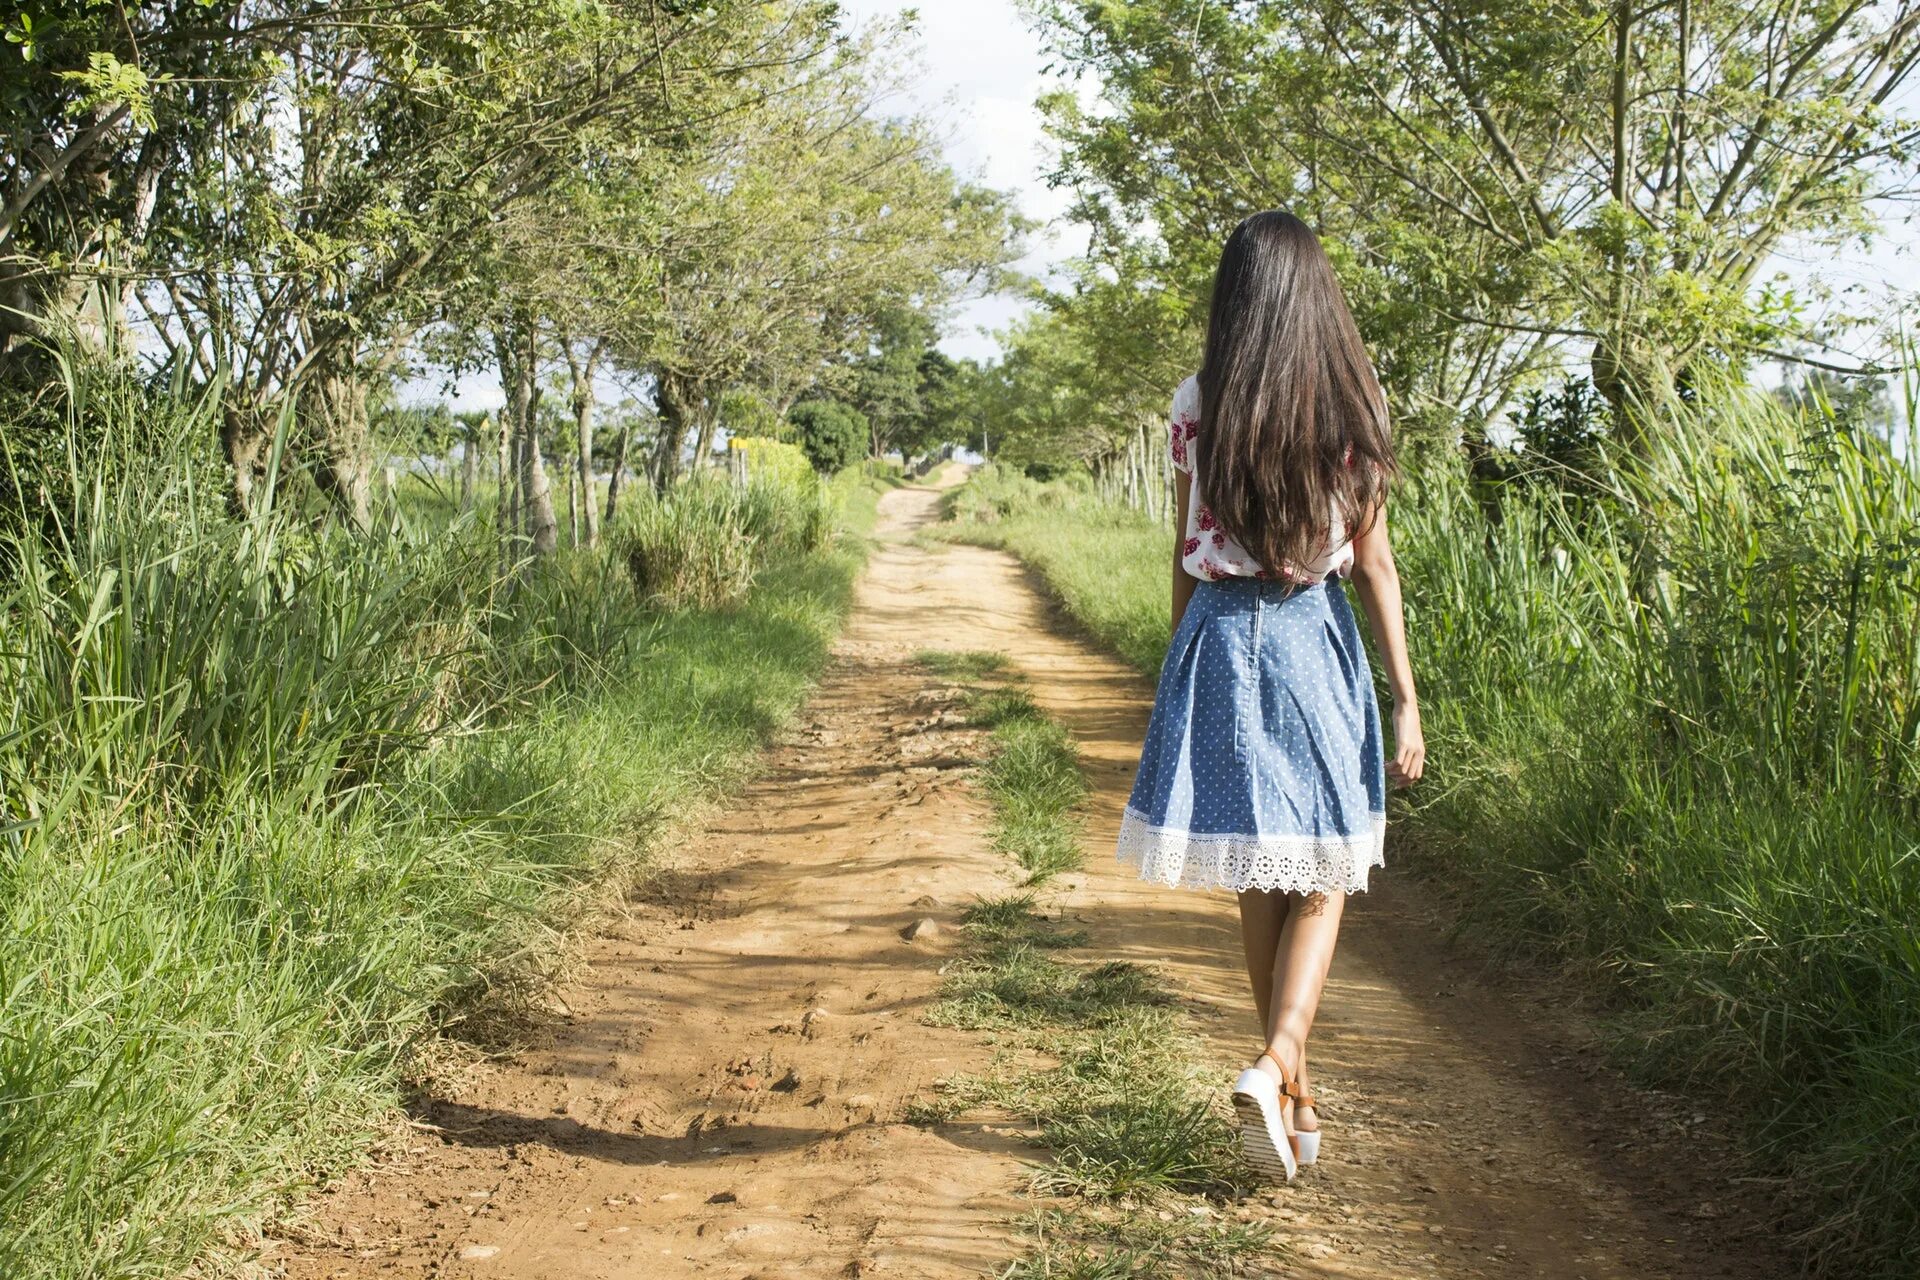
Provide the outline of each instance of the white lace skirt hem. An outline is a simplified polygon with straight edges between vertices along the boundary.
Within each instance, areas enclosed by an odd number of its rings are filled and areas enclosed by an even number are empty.
[[[1372,814],[1368,833],[1350,837],[1202,834],[1152,826],[1144,814],[1127,805],[1123,813],[1117,852],[1119,860],[1137,868],[1141,879],[1174,887],[1297,892],[1302,894],[1366,891],[1370,868],[1384,865],[1385,813]]]

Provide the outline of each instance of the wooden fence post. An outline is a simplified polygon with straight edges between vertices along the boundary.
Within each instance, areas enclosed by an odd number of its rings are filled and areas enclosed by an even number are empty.
[[[567,470],[567,499],[570,531],[570,547],[579,548],[580,538],[577,477],[579,470],[577,457],[572,465]]]

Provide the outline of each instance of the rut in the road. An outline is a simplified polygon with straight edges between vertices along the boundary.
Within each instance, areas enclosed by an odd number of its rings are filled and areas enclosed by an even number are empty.
[[[984,842],[981,805],[965,781],[971,740],[911,656],[931,648],[1004,651],[1030,679],[1034,697],[1080,741],[1091,779],[1088,871],[1064,879],[1062,906],[1093,933],[1088,955],[1158,966],[1219,1058],[1223,1084],[1254,1046],[1231,898],[1140,886],[1111,863],[1111,843],[1152,695],[1141,677],[1060,630],[1019,564],[997,551],[912,546],[897,539],[934,519],[939,492],[909,487],[885,499],[884,534],[831,670],[801,721],[770,755],[766,771],[590,949],[583,981],[562,994],[573,1016],[547,1029],[546,1041],[419,1110],[433,1131],[320,1200],[312,1226],[269,1258],[291,1276],[679,1277],[961,1276],[994,1272],[1018,1251],[1010,1225],[1037,1150],[1017,1124],[972,1120],[925,1130],[902,1122],[907,1104],[946,1074],[984,1069],[995,1051],[977,1035],[922,1025],[962,907],[1011,886],[1013,872]],[[1354,903],[1312,1048],[1328,1144],[1321,1164],[1299,1182],[1253,1202],[1280,1231],[1279,1273],[1347,1277],[1772,1277],[1788,1273],[1757,1227],[1758,1211],[1686,1152],[1691,1130],[1659,1104],[1648,1109],[1602,1067],[1578,1022],[1534,1012],[1510,982],[1490,983],[1452,957],[1396,875],[1390,834],[1387,871]],[[950,927],[907,943],[898,931],[921,916]]]

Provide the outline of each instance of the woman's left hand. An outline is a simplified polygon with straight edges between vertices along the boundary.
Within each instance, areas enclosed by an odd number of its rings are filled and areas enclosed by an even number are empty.
[[[1388,777],[1397,788],[1409,787],[1419,780],[1424,770],[1425,751],[1418,706],[1414,701],[1396,702],[1393,713],[1394,756],[1387,766]]]

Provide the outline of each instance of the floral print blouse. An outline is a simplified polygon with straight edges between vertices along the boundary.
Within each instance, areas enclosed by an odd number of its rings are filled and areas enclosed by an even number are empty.
[[[1281,577],[1300,583],[1318,582],[1331,573],[1349,577],[1355,556],[1339,510],[1331,510],[1327,546],[1319,557],[1303,566],[1283,565],[1279,574],[1270,573],[1225,531],[1199,497],[1198,474],[1189,450],[1199,431],[1201,412],[1197,377],[1187,377],[1176,390],[1171,406],[1169,447],[1173,465],[1190,486],[1187,521],[1182,546],[1182,566],[1189,575],[1203,581],[1240,577],[1263,579]]]

